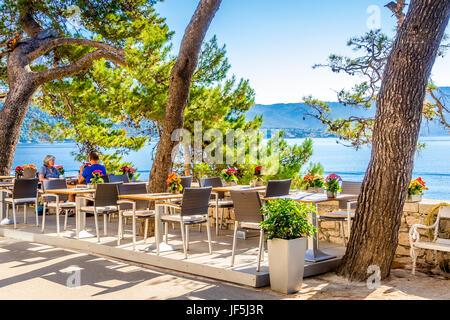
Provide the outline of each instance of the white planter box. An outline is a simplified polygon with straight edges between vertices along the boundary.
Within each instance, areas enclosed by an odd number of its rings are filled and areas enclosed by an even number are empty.
[[[301,289],[303,279],[305,258],[307,240],[305,237],[292,240],[284,240],[278,239],[268,240],[269,267],[270,275],[270,282],[272,290],[288,294],[295,293]]]

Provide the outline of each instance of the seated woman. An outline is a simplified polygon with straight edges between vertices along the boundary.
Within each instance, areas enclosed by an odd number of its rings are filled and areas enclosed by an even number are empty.
[[[93,177],[92,173],[97,170],[101,170],[104,176],[106,176],[106,170],[104,166],[99,164],[99,156],[97,152],[91,152],[89,156],[89,164],[87,167],[86,165],[81,167],[80,169],[80,173],[78,179],[78,183],[80,184],[84,183],[89,185],[90,181]]]
[[[54,167],[55,161],[55,156],[51,155],[47,155],[44,160],[44,165],[40,168],[39,175],[39,179],[40,181],[47,180],[51,178],[59,178],[60,174],[59,170]]]

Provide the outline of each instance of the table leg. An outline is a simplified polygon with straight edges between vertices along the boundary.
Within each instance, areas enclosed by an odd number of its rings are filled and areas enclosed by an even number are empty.
[[[76,229],[76,238],[79,239],[80,225],[80,201],[79,197],[76,197],[76,206],[75,211]]]
[[[308,238],[308,249],[306,253],[305,260],[309,262],[318,262],[331,259],[336,258],[336,256],[330,255],[327,254],[318,249],[319,239],[319,235],[317,231],[314,235]],[[315,226],[317,229],[318,227],[317,218],[317,214],[313,213],[309,219],[309,222]],[[316,203],[316,209],[318,213],[318,206]]]
[[[162,222],[160,218],[164,213],[164,208],[166,207],[159,205],[155,205],[155,236],[156,250],[156,254],[159,255],[161,251],[162,252],[175,251],[180,249],[173,247],[169,245],[163,241],[163,236],[161,231],[163,227]],[[149,246],[146,250],[151,250],[153,246]]]

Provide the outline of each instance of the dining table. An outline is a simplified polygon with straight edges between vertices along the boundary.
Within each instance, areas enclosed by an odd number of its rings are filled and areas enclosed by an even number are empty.
[[[85,230],[86,226],[86,213],[84,213],[82,217],[80,212],[81,204],[82,199],[76,198],[76,208],[75,213],[76,227],[76,231],[75,235],[76,239],[94,237],[94,235],[90,233]],[[53,189],[42,192],[42,196],[49,195],[72,195],[74,196],[86,194],[91,194],[95,193],[95,189],[85,188],[68,188],[64,189]]]
[[[135,200],[155,201],[155,235],[156,251],[158,255],[161,252],[175,251],[180,249],[169,245],[163,241],[163,236],[161,231],[163,226],[160,218],[164,213],[165,207],[158,204],[158,202],[179,200],[183,198],[183,194],[161,193],[149,193],[145,194],[135,194],[119,195],[119,199],[137,201]],[[152,245],[145,249],[146,250],[151,250]]]
[[[316,206],[316,212],[313,212],[309,218],[309,222],[318,230],[318,221],[317,217],[318,209],[319,204],[328,202],[333,201],[351,201],[357,199],[359,195],[351,194],[339,194],[334,198],[328,198],[325,193],[311,193],[300,191],[284,196],[268,198],[263,199],[266,201],[269,201],[277,199],[289,199],[301,203],[307,203],[312,204]],[[306,261],[315,263],[336,258],[336,256],[325,253],[319,249],[319,236],[317,230],[312,236],[308,237],[308,249],[306,252],[305,259]]]

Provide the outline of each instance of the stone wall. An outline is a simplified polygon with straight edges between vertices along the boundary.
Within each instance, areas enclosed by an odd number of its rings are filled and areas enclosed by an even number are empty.
[[[405,204],[399,232],[399,244],[396,253],[395,262],[402,264],[409,264],[412,262],[410,255],[409,230],[413,224],[425,224],[425,218],[433,207],[441,203],[450,203],[450,201],[428,200],[423,200],[419,203],[407,203]],[[343,244],[341,233],[341,227],[339,222],[327,221],[319,221],[319,239],[323,241],[327,241],[332,243]],[[441,264],[441,268],[448,270],[449,264],[450,254],[438,253],[437,260],[437,264],[435,260],[434,252],[430,250],[419,250],[418,266],[427,267],[435,267],[438,264]],[[440,237],[445,238],[450,238],[450,221],[447,219],[441,221],[440,228]],[[326,206],[319,206],[319,212],[337,210],[337,203],[330,203]],[[348,232],[347,223],[344,223],[344,229],[346,237],[346,241],[348,241]],[[426,231],[422,231],[420,236],[424,240],[428,239]]]
[[[425,224],[425,219],[427,215],[434,206],[445,202],[450,204],[450,201],[428,200],[423,200],[419,203],[406,203],[404,207],[404,212],[402,218],[401,226],[399,232],[399,244],[396,253],[395,262],[402,264],[411,264],[409,237],[409,231],[412,225],[417,224]],[[340,223],[332,221],[319,221],[319,240],[343,245],[342,232]],[[434,252],[430,250],[420,250],[418,260],[418,266],[427,267],[436,267]],[[234,226],[234,215],[233,210],[224,209],[222,228],[224,229],[233,230]],[[338,202],[334,201],[319,205],[319,214],[323,212],[338,211]],[[441,224],[440,237],[446,238],[450,238],[450,220],[443,220]],[[449,270],[450,254],[444,254],[438,253],[437,260],[438,264],[445,264],[444,269]],[[215,209],[210,208],[210,224],[215,227]],[[348,229],[346,221],[343,225],[346,238],[346,242],[348,242]],[[423,239],[427,239],[426,232],[421,232]],[[219,223],[221,215],[219,209]]]

